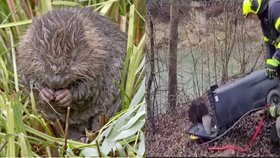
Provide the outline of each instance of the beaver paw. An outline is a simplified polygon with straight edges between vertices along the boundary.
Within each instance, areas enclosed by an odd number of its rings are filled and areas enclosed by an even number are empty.
[[[39,95],[41,100],[45,102],[49,102],[54,100],[54,91],[46,87],[40,90],[40,94]]]
[[[55,100],[58,104],[59,105],[63,107],[66,107],[70,105],[72,101],[72,95],[70,91],[71,90],[65,89],[60,89],[62,90],[57,90],[55,93]]]

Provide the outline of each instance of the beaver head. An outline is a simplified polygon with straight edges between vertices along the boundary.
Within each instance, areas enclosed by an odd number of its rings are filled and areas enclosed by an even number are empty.
[[[20,63],[20,69],[29,71],[36,74],[36,80],[41,81],[44,86],[47,86],[52,89],[60,89],[68,87],[82,79],[93,79],[102,71],[100,68],[102,63],[106,63],[107,58],[104,52],[102,44],[102,39],[98,33],[98,31],[95,32],[94,27],[89,27],[90,23],[86,21],[87,19],[82,17],[86,15],[82,15],[79,11],[71,10],[61,10],[57,11],[55,10],[41,17],[33,19],[33,24],[28,30],[27,37],[21,42],[22,48],[26,53],[25,56],[21,54],[20,58],[27,58],[19,60],[27,63]],[[96,39],[95,41],[91,39]]]

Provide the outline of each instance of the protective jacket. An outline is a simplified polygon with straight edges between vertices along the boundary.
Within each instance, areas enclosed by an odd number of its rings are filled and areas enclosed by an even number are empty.
[[[264,41],[267,49],[268,54],[267,58],[272,58],[277,60],[280,61],[280,0],[267,0],[262,1],[264,2],[262,10],[258,13],[258,16],[261,22],[261,25],[264,37]]]

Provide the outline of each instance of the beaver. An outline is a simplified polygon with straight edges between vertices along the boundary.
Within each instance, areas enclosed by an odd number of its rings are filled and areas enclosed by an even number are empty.
[[[38,108],[51,120],[58,118],[65,122],[66,110],[69,105],[71,109],[69,124],[69,138],[77,138],[77,133],[71,136],[71,131],[82,132],[86,129],[96,131],[99,127],[99,114],[104,113],[108,119],[113,116],[116,112],[120,110],[121,104],[120,92],[115,82],[120,82],[121,74],[123,67],[123,63],[126,51],[127,41],[126,33],[120,31],[116,24],[112,22],[107,18],[102,16],[88,8],[62,8],[58,9],[53,9],[43,16],[32,19],[32,23],[28,28],[19,45],[17,53],[17,62],[19,74],[21,78],[21,82],[27,91],[33,90]]]
[[[209,111],[205,103],[201,101],[196,101],[196,100],[192,102],[191,103],[190,108],[188,110],[188,117],[191,123],[195,124],[198,123],[202,123],[202,120],[203,116],[208,115],[209,115]]]
[[[215,116],[213,116],[214,114],[213,110],[210,108],[209,110],[205,101],[195,100],[193,101],[192,101],[188,110],[188,117],[189,121],[193,124],[197,124],[201,123],[206,133],[207,134],[209,135],[213,133],[213,132],[217,132],[217,127],[216,129],[217,122]]]

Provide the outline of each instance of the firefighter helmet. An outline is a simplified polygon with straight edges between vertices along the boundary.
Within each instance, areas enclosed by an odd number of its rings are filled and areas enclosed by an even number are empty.
[[[244,0],[243,3],[243,15],[246,16],[251,13],[256,14],[258,14],[259,11],[261,6],[261,1],[263,0]]]

